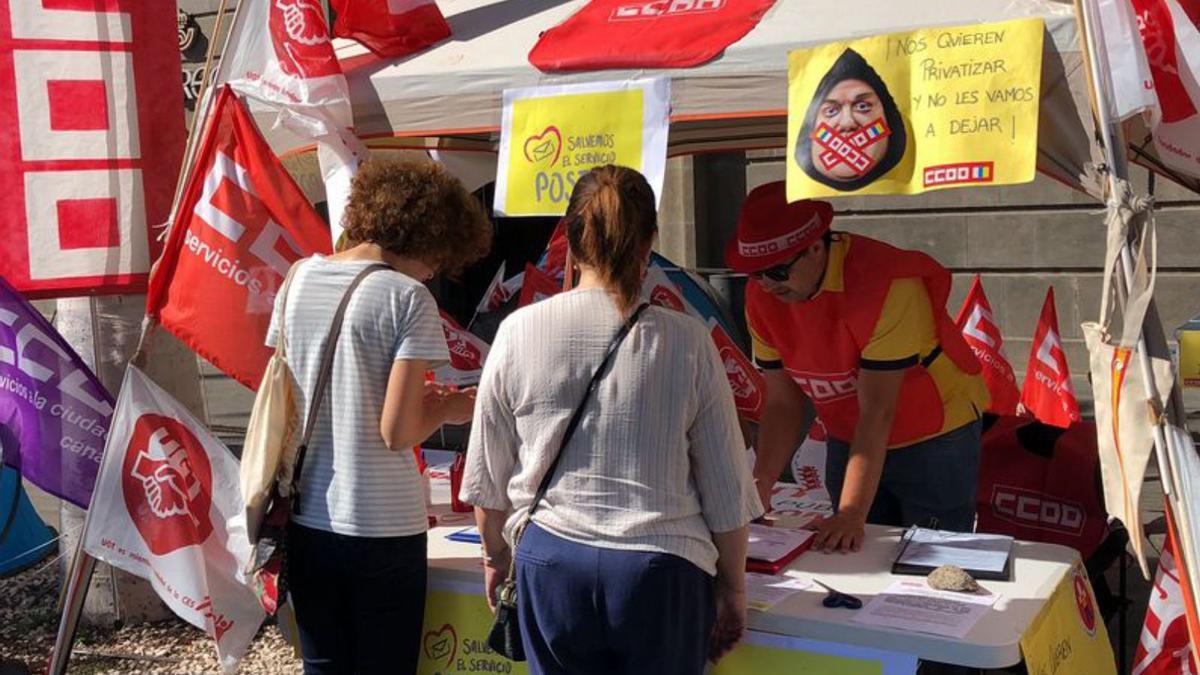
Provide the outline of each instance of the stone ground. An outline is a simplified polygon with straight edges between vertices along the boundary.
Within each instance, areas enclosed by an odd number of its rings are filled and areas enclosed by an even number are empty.
[[[157,673],[168,674],[217,673],[219,668],[212,645],[204,634],[178,619],[112,629],[81,628],[71,662],[70,673]],[[26,664],[32,673],[42,672],[53,644],[59,615],[55,606],[58,598],[60,566],[51,558],[16,576],[0,580],[0,675],[10,675],[4,668],[3,659],[13,659]],[[240,672],[256,675],[300,673],[299,662],[273,625],[264,625],[241,665]],[[1141,628],[1150,587],[1132,562],[1127,570],[1129,611],[1125,639],[1127,665],[1132,658]],[[33,488],[29,488],[35,506],[49,525],[58,525],[57,501]],[[1162,515],[1162,496],[1157,481],[1149,481],[1142,497],[1150,521]],[[1114,568],[1108,574],[1109,585],[1116,592],[1119,572]],[[1115,619],[1109,625],[1114,648],[1118,648],[1117,623]],[[1153,545],[1161,546],[1162,537],[1151,528]]]

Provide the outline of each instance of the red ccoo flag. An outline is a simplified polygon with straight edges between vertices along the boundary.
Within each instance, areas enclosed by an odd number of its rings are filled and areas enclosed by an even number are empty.
[[[147,314],[228,375],[255,390],[272,351],[264,344],[277,290],[293,261],[316,252],[329,253],[331,246],[328,227],[272,153],[244,106],[227,85],[219,94],[196,158],[195,169],[176,213],[164,251],[153,272],[147,297]]]
[[[337,15],[333,31],[336,36],[356,40],[381,58],[396,58],[419,52],[451,35],[451,30],[434,0],[332,0],[331,4]]]
[[[1021,402],[1034,417],[1050,425],[1065,428],[1080,420],[1079,408],[1072,386],[1065,353],[1062,347],[1052,286],[1048,291],[1035,333],[1022,393]]]
[[[1004,416],[1014,415],[1021,395],[1016,383],[1014,371],[1003,349],[1003,338],[983,289],[979,275],[977,274],[956,320],[964,338],[983,367],[982,374],[990,393],[991,403],[987,411]]]

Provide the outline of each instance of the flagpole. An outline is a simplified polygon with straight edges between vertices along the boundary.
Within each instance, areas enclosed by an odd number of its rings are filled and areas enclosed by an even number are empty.
[[[1120,198],[1120,183],[1128,180],[1128,164],[1122,152],[1125,142],[1120,122],[1112,118],[1108,104],[1112,98],[1107,60],[1100,56],[1105,53],[1102,35],[1097,31],[1098,13],[1097,0],[1076,0],[1077,18],[1083,28],[1087,70],[1092,104],[1105,156],[1109,204]],[[1178,412],[1172,404],[1169,391],[1163,417],[1156,420],[1154,427],[1154,446],[1167,505],[1176,504],[1181,496],[1173,460],[1179,451],[1171,436],[1165,433],[1163,418],[1170,419]],[[1197,597],[1197,563],[1191,521],[1186,509],[1176,507],[1174,516],[1180,525],[1178,531],[1185,550],[1178,553],[1186,570],[1193,597]],[[1144,374],[1143,385],[1150,401],[1159,401],[1145,337],[1145,318],[1137,342],[1138,361]],[[1130,243],[1127,239],[1119,250],[1123,281],[1119,288],[1128,296],[1134,285],[1134,268]],[[1192,650],[1196,653],[1199,636],[1193,635]],[[1196,606],[1189,609],[1194,615]]]

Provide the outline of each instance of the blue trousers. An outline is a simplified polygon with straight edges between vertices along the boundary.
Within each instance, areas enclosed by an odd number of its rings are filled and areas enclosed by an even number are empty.
[[[571,542],[531,524],[523,535],[516,554],[519,621],[531,674],[576,675],[623,673],[699,675],[704,670],[715,613],[714,578],[684,558],[666,554],[608,549]]]
[[[879,489],[868,513],[867,523],[907,527],[911,525],[961,532],[973,531],[976,512],[976,498],[981,446],[981,422],[977,420],[952,431],[916,444],[887,451]],[[827,443],[826,482],[835,509],[839,503],[846,472],[850,449],[848,443],[831,437]]]

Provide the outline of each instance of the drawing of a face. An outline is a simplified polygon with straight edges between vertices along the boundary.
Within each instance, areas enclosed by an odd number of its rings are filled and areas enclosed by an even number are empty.
[[[878,95],[870,85],[859,79],[847,79],[836,84],[819,104],[817,116],[819,123],[827,125],[847,140],[854,137],[855,133],[881,120],[883,116],[882,105]],[[813,162],[820,171],[833,180],[845,181],[860,178],[866,171],[859,172],[853,162],[842,160],[828,165],[822,161],[822,155],[828,152],[821,144],[813,142],[811,152]],[[876,165],[883,159],[889,146],[889,141],[886,136],[860,149],[870,160],[867,170]]]
[[[904,154],[906,139],[904,121],[884,82],[874,70],[856,51],[846,49],[822,79],[811,102],[796,144],[795,159],[805,173],[818,182],[841,191],[853,191],[866,186],[896,166]]]

